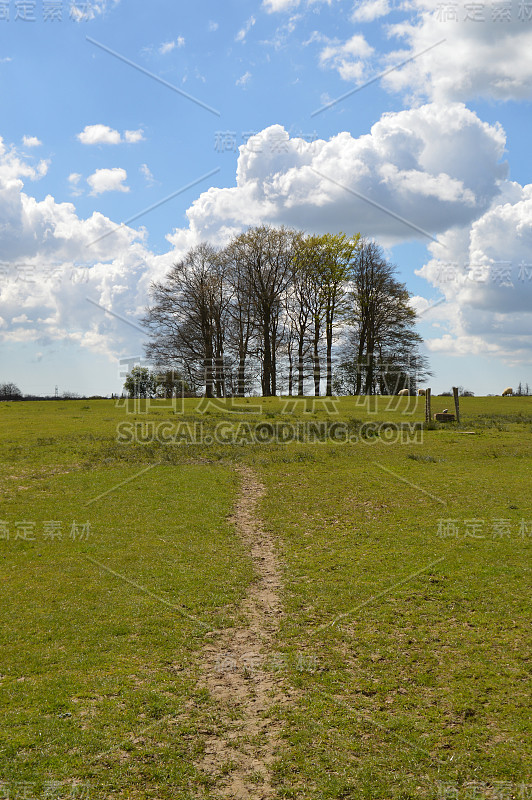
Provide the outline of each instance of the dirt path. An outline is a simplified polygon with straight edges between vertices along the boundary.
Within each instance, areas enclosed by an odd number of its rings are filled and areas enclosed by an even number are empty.
[[[217,701],[220,716],[218,733],[207,740],[205,756],[199,766],[201,770],[219,781],[219,788],[211,792],[213,797],[235,800],[269,800],[275,793],[271,783],[270,768],[279,746],[280,725],[271,718],[269,712],[273,705],[286,702],[280,671],[272,660],[272,641],[282,613],[279,599],[280,577],[273,542],[262,528],[257,515],[257,506],[265,491],[250,468],[240,467],[239,471],[242,481],[241,492],[231,519],[252,557],[257,577],[242,605],[242,611],[246,619],[245,627],[236,627],[217,632],[204,652],[204,670],[200,683]]]

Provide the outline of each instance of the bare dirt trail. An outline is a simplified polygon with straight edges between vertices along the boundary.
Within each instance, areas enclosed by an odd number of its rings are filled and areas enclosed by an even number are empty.
[[[231,520],[251,555],[257,577],[241,607],[246,622],[244,627],[229,628],[215,634],[212,642],[204,650],[203,673],[198,686],[207,689],[217,703],[220,716],[219,731],[207,740],[204,758],[198,766],[203,772],[219,781],[217,790],[211,790],[211,797],[235,800],[269,800],[275,796],[269,771],[279,749],[281,726],[270,715],[269,711],[274,705],[287,703],[287,695],[283,690],[281,675],[268,662],[272,654],[272,644],[282,613],[279,595],[281,582],[273,540],[264,532],[257,514],[257,506],[266,491],[251,469],[242,466],[238,470],[242,482],[240,494]]]

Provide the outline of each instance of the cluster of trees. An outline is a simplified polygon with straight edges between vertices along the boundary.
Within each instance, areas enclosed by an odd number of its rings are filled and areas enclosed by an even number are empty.
[[[462,386],[458,386],[458,393],[460,397],[474,397],[474,392],[467,390]],[[453,397],[453,390],[443,392],[438,396],[445,397]]]
[[[143,322],[150,336],[145,355],[161,370],[179,370],[191,391],[204,391],[207,397],[243,396],[259,383],[264,396],[276,396],[282,382],[290,394],[305,395],[305,381],[310,378],[316,396],[324,378],[327,394],[391,394],[407,386],[411,388],[428,374],[426,361],[420,353],[421,338],[414,329],[416,318],[406,286],[396,279],[396,268],[386,260],[380,246],[357,235],[349,237],[343,234],[307,235],[282,227],[259,226],[237,236],[221,251],[204,242],[191,250],[169,272],[165,280],[151,285],[152,304],[148,307]],[[333,347],[338,365],[333,374]]]
[[[22,394],[19,388],[15,384],[10,382],[0,384],[0,400],[10,400],[10,401],[22,399]]]
[[[136,366],[127,374],[124,387],[130,398],[170,398],[184,394],[189,393],[189,388],[178,373],[173,370],[168,370],[161,372],[153,371],[146,367]]]

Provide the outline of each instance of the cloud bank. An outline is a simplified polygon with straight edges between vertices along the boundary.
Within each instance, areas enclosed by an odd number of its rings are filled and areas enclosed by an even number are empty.
[[[506,165],[501,163],[505,145],[505,135],[500,126],[490,126],[461,104],[446,107],[430,104],[420,108],[384,115],[369,134],[356,138],[346,131],[328,140],[310,142],[290,137],[282,126],[274,125],[253,136],[239,151],[236,186],[231,188],[212,188],[201,194],[188,211],[189,229],[176,231],[170,238],[171,243],[193,239],[223,239],[244,226],[266,223],[290,225],[297,228],[320,231],[360,231],[380,239],[386,246],[421,236],[428,240],[455,225],[475,220],[487,210],[499,191],[499,182],[506,176]]]
[[[72,203],[58,203],[50,195],[40,202],[26,192],[24,182],[40,180],[49,168],[45,161],[32,163],[0,142],[0,212],[5,222],[2,234],[4,275],[0,295],[5,341],[33,340],[46,344],[60,337],[113,357],[129,351],[142,337],[118,319],[110,317],[86,301],[87,297],[134,323],[143,312],[151,280],[160,278],[186,250],[204,239],[220,245],[247,226],[266,223],[283,224],[309,231],[362,232],[387,246],[421,238],[425,229],[432,257],[419,274],[445,295],[446,301],[424,317],[440,326],[427,344],[434,352],[459,353],[483,352],[525,361],[531,354],[532,265],[518,276],[518,268],[532,250],[532,187],[507,182],[504,162],[505,134],[499,125],[489,125],[459,102],[445,106],[435,103],[383,116],[368,134],[355,138],[347,132],[314,143],[291,137],[281,125],[273,125],[252,137],[240,149],[234,186],[204,191],[187,210],[188,225],[168,234],[169,251],[157,256],[145,245],[145,231],[119,226],[99,212],[81,220]],[[88,179],[94,193],[127,190],[125,170],[98,170]],[[511,260],[513,288],[500,279],[471,282],[480,269],[500,269],[502,260]],[[29,292],[22,270],[30,271],[34,281]],[[442,265],[455,265],[452,282],[443,270]],[[69,175],[73,189],[79,182],[79,173]]]

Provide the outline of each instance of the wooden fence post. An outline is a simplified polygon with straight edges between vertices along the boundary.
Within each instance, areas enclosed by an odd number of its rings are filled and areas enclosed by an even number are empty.
[[[459,391],[457,387],[453,387],[454,404],[455,406],[456,419],[457,423],[460,423],[460,419],[459,396]]]
[[[425,418],[426,422],[430,422],[432,417],[431,416],[431,388],[427,388],[425,392]]]

